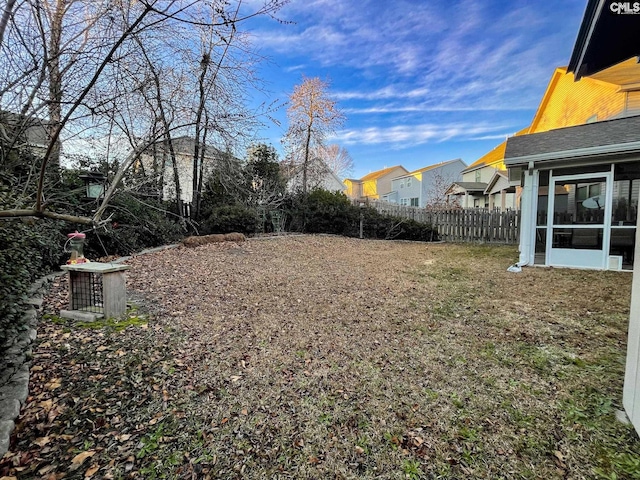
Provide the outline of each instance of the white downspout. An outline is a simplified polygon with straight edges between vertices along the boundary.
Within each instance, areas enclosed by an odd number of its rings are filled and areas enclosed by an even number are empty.
[[[537,200],[539,179],[538,170],[534,170],[530,164],[528,169],[525,173],[524,184],[521,199],[521,214],[520,237],[519,250],[520,252],[518,265],[522,266],[527,265],[533,265],[535,257],[535,237],[537,210]]]

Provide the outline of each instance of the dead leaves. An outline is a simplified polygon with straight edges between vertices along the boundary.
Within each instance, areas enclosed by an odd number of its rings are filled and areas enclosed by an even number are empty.
[[[38,333],[39,344],[34,345],[34,363],[31,368],[30,393],[18,419],[10,452],[0,460],[0,477],[41,478],[45,480],[55,480],[70,475],[74,478],[113,478],[130,464],[129,473],[134,474],[139,462],[129,462],[130,457],[134,459],[138,450],[137,445],[149,426],[148,408],[162,406],[163,411],[170,409],[173,376],[168,373],[174,360],[167,356],[169,337],[162,339],[150,329],[140,329],[135,332],[146,332],[138,337],[129,331],[118,332],[96,329],[73,327],[73,335],[69,331],[71,323],[42,319]],[[161,418],[152,417],[152,423],[159,422]]]
[[[33,443],[41,447],[43,447],[51,441],[51,438],[47,436],[48,437],[41,437],[34,440]]]
[[[60,378],[56,378],[48,382],[45,386],[45,388],[49,390],[54,390],[60,388],[62,385],[62,379]]]
[[[87,470],[84,475],[85,478],[90,478],[100,469],[99,465],[94,464],[88,469]]]
[[[95,455],[97,451],[91,450],[89,451],[85,451],[78,454],[72,459],[71,463],[76,466],[79,467],[83,464],[86,459],[91,457]]]

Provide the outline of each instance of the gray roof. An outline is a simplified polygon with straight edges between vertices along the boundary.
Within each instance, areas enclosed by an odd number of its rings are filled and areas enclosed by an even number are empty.
[[[176,153],[192,155],[195,147],[195,138],[184,135],[186,136],[173,137],[172,140],[174,149]],[[205,155],[212,158],[221,157],[226,153],[211,145],[206,145]],[[155,142],[158,148],[162,149],[165,141],[162,139]]]
[[[600,151],[616,151],[615,146],[620,146],[626,144],[634,144],[640,142],[640,115],[557,129],[539,133],[510,137],[507,142],[505,157],[505,164],[510,165],[524,163],[528,160],[547,160],[576,157],[589,154],[589,149],[595,149],[594,154]],[[538,158],[526,158],[534,156]]]
[[[454,182],[453,185],[456,185],[468,191],[484,191],[487,187],[487,183],[479,182]]]

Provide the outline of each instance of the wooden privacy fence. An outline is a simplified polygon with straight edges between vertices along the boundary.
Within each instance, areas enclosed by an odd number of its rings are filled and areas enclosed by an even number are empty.
[[[515,210],[508,210],[504,211],[474,208],[470,209],[433,210],[429,209],[391,204],[383,202],[371,202],[367,204],[381,213],[403,218],[412,219],[419,222],[430,224],[436,229],[441,240],[453,242],[470,242],[515,244],[519,243],[520,217],[520,212]]]

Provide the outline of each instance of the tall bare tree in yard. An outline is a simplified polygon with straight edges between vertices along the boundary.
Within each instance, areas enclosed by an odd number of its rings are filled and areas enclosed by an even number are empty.
[[[327,136],[334,132],[337,127],[342,124],[344,117],[337,107],[336,102],[329,97],[328,92],[329,84],[318,77],[312,78],[303,78],[303,82],[295,87],[289,99],[289,107],[287,113],[289,126],[285,139],[289,149],[290,162],[301,165],[302,169],[302,187],[303,193],[307,192],[309,166],[313,158],[313,151],[324,145],[324,141]]]

